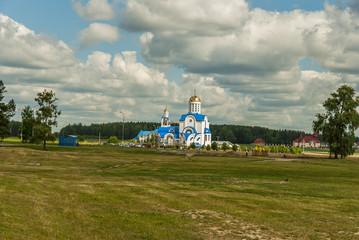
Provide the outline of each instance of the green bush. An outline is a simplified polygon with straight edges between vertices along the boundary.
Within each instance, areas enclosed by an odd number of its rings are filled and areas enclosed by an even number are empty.
[[[232,149],[235,153],[238,149],[238,148],[237,144],[234,144],[232,147]]]
[[[281,153],[285,153],[289,151],[289,149],[282,144],[282,146],[281,144],[278,148],[278,151]]]
[[[291,155],[292,154],[297,154],[297,148],[293,146],[290,148]]]
[[[217,151],[218,151],[218,144],[216,142],[212,142],[211,146],[212,150]]]
[[[278,147],[274,145],[272,145],[270,149],[270,152],[273,153],[277,153],[278,151]]]
[[[222,150],[225,151],[230,147],[228,145],[225,141],[222,145]]]
[[[195,149],[196,147],[196,146],[194,142],[193,141],[190,145],[191,150],[192,149]]]
[[[304,151],[302,150],[304,149],[296,147],[292,146],[290,149],[290,152],[293,154],[300,154]]]
[[[118,138],[115,136],[111,136],[107,141],[108,143],[112,143],[117,144],[120,142]]]
[[[206,150],[209,151],[211,150],[211,146],[209,144],[206,146]]]

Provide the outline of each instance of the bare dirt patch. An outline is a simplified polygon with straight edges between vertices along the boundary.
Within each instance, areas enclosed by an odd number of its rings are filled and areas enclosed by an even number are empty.
[[[243,239],[250,240],[254,239],[259,240],[290,240],[294,238],[288,237],[275,237],[276,234],[271,230],[265,227],[258,226],[254,224],[248,223],[243,222],[231,215],[216,211],[203,209],[183,211],[174,209],[168,209],[171,211],[178,213],[182,213],[188,216],[194,220],[198,221],[198,225],[202,228],[201,233],[205,239]]]

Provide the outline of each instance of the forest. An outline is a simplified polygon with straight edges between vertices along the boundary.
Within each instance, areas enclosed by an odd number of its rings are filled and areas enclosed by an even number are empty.
[[[233,143],[249,144],[253,142],[255,139],[260,138],[269,144],[292,144],[293,140],[297,139],[300,134],[306,134],[302,131],[286,130],[275,130],[257,126],[246,126],[222,124],[212,124],[210,127],[212,134],[212,140],[229,141]],[[120,139],[122,139],[122,129],[124,129],[124,139],[133,139],[142,130],[149,131],[159,127],[159,123],[155,122],[125,122],[123,127],[122,122],[112,122],[114,123],[92,124],[87,126],[80,123],[76,124],[70,124],[60,130],[60,135],[76,135],[91,138],[101,135],[101,138],[107,138],[111,136],[116,136]],[[173,125],[178,126],[178,123]]]

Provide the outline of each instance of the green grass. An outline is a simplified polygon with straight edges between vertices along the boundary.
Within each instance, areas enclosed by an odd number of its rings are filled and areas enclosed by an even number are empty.
[[[25,145],[21,147],[0,147],[0,239],[276,239],[359,239],[359,159],[334,160],[305,158],[291,161],[280,161],[276,158],[193,155],[187,158],[183,155],[161,153],[145,149],[132,149],[109,146],[87,146],[76,148],[49,145],[47,151],[41,151],[41,146]]]
[[[5,143],[20,143],[21,141],[21,139],[17,137],[11,137],[7,138],[4,138],[3,141]]]

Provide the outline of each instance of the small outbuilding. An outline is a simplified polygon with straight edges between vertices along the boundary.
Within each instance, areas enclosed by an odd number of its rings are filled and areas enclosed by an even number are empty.
[[[77,145],[77,141],[78,137],[73,135],[68,135],[66,136],[60,136],[59,139],[59,146],[75,146]]]
[[[258,138],[251,144],[256,145],[257,145],[257,144],[261,146],[265,146],[265,141],[262,139]]]
[[[228,147],[232,148],[234,144],[228,141],[211,141],[213,142],[211,143],[216,142],[219,148],[222,148],[223,143],[226,143]]]

